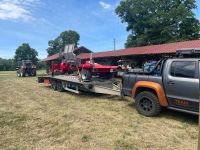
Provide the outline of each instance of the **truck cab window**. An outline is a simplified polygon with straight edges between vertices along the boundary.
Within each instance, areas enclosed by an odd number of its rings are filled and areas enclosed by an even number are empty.
[[[170,71],[171,75],[176,77],[191,78],[195,78],[195,69],[196,65],[195,65],[196,63],[192,61],[174,61],[171,66],[171,70]]]

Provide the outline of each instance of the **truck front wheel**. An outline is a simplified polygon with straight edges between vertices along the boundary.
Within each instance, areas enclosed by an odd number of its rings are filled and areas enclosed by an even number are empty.
[[[140,93],[136,95],[135,102],[137,111],[141,114],[145,116],[150,117],[155,116],[159,114],[161,110],[161,107],[157,97],[153,92],[145,91],[144,92],[140,92]]]

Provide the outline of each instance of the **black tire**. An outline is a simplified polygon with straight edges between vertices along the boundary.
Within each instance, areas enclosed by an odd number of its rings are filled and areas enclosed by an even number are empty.
[[[63,82],[57,82],[57,91],[61,92],[65,91],[64,90],[62,83]]]
[[[32,76],[36,76],[36,70],[33,70],[32,72]]]
[[[51,87],[55,92],[57,89],[57,82],[54,80],[52,80],[51,83]]]
[[[161,110],[161,107],[159,101],[157,97],[154,93],[147,91],[143,91],[145,92],[142,92],[136,95],[135,102],[136,108],[139,113],[145,116],[150,117],[155,116],[159,114]]]
[[[81,72],[81,76],[82,80],[91,80],[91,78],[92,76],[90,71],[86,69],[82,69]]]

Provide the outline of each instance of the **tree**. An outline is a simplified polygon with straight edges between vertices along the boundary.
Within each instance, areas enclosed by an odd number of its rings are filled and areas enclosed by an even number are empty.
[[[47,51],[49,55],[49,56],[57,53],[61,51],[65,51],[64,50],[65,45],[70,44],[75,44],[76,48],[80,39],[80,35],[75,31],[69,30],[70,31],[65,31],[60,34],[55,40],[51,40],[48,42],[49,48],[48,46]]]
[[[126,30],[132,33],[129,35],[125,44],[126,47],[141,46],[156,44],[160,44],[164,43],[199,39],[200,37],[200,25],[199,20],[196,19],[194,14],[192,10],[196,8],[196,4],[195,0],[123,0],[115,10],[117,15],[121,18],[122,22],[126,22],[128,25]]]
[[[0,58],[0,71],[8,71],[16,69],[15,68],[14,60],[12,59],[6,59]]]
[[[37,65],[37,69],[40,70],[45,70],[47,66],[47,63],[45,62],[38,62]]]
[[[34,63],[37,63],[35,62],[39,59],[37,59],[38,53],[35,49],[31,48],[28,43],[23,43],[22,45],[17,48],[15,54],[14,58],[15,62],[19,61],[20,60],[30,60]]]

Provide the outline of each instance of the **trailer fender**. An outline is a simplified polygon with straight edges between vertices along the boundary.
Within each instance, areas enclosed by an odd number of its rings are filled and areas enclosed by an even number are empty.
[[[166,107],[168,106],[168,101],[167,101],[163,87],[159,84],[154,82],[146,81],[138,81],[135,85],[132,90],[131,97],[135,98],[136,94],[137,94],[137,90],[139,90],[141,88],[145,88],[155,91],[158,97],[159,102],[161,106]]]

